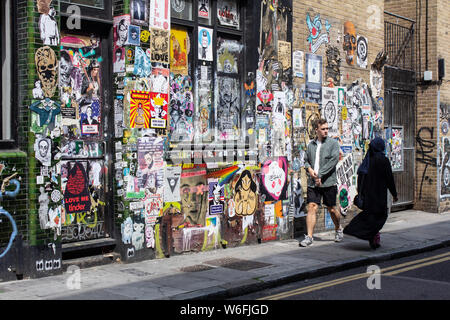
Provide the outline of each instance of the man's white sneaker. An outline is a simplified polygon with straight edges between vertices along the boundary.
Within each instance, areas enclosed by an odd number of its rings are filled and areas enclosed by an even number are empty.
[[[343,240],[344,236],[342,227],[340,227],[337,231],[336,229],[335,238],[335,242],[341,242]]]
[[[305,239],[304,240],[300,242],[300,246],[305,247],[309,246],[313,244],[313,237],[309,237],[308,235],[305,235]]]

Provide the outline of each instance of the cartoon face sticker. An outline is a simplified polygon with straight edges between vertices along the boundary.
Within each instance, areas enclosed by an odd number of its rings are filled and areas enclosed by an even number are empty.
[[[269,197],[270,198],[266,198],[266,201],[274,199],[273,200],[277,201],[281,199],[287,179],[286,164],[286,159],[282,157],[275,161],[269,160],[264,163],[262,170],[262,179],[263,185]]]
[[[36,51],[35,58],[35,63],[37,72],[42,85],[42,89],[44,93],[44,96],[50,98],[54,95],[57,88],[57,58],[55,52],[49,46],[45,46],[40,48]]]

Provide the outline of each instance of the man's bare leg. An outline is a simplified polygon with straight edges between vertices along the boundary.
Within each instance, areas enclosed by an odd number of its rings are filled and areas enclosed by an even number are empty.
[[[313,236],[313,232],[315,227],[317,218],[316,214],[317,214],[318,205],[315,203],[312,202],[308,204],[307,217],[306,219],[307,229],[308,236],[311,237]]]

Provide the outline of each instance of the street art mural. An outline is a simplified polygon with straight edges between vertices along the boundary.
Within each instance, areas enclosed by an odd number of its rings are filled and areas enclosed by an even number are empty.
[[[351,211],[355,184],[355,172],[378,120],[374,111],[382,110],[379,89],[371,94],[366,80],[342,76],[341,58],[360,68],[367,68],[367,47],[363,48],[355,27],[347,26],[341,44],[336,38],[339,24],[321,13],[304,12],[308,37],[304,47],[292,57],[293,44],[287,27],[292,20],[292,9],[283,1],[266,0],[261,2],[260,33],[256,71],[245,64],[244,44],[233,37],[215,33],[212,26],[204,22],[214,15],[210,1],[198,1],[199,18],[209,27],[199,27],[197,36],[187,29],[170,27],[170,16],[183,19],[191,7],[187,1],[130,1],[130,14],[118,14],[113,20],[112,69],[112,79],[104,79],[106,64],[101,50],[103,43],[98,36],[58,35],[48,31],[35,53],[36,78],[31,84],[30,94],[33,98],[29,106],[37,175],[36,203],[37,225],[44,230],[53,229],[64,243],[111,237],[106,225],[112,215],[123,260],[157,257],[161,258],[189,251],[203,251],[280,239],[290,234],[292,217],[305,216],[306,185],[303,171],[306,146],[315,137],[313,123],[322,116],[329,120],[331,136],[341,142],[342,158],[339,166],[339,203],[342,210]],[[218,1],[217,6],[218,23],[226,28],[241,29],[240,1]],[[230,142],[255,146],[242,150],[236,147],[228,160],[226,151],[208,147]],[[52,13],[42,19],[42,25],[51,25]],[[374,75],[371,87],[380,88],[379,78]],[[113,93],[106,90],[104,81],[112,81]],[[171,154],[181,155],[183,163],[175,162]],[[114,202],[104,208],[110,192]],[[44,261],[37,266],[46,269]]]

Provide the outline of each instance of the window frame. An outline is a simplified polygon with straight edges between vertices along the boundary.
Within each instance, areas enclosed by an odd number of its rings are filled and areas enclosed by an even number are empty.
[[[189,73],[193,82],[197,80],[196,70],[203,65],[202,61],[198,59],[198,31],[199,27],[205,27],[213,29],[213,61],[208,63],[213,69],[211,98],[213,111],[212,128],[212,136],[215,137],[210,142],[202,140],[198,141],[194,137],[192,141],[187,142],[173,142],[173,146],[178,146],[185,150],[193,149],[195,145],[199,144],[203,149],[207,146],[225,150],[226,140],[221,140],[217,138],[217,132],[216,123],[217,119],[216,100],[216,92],[217,78],[225,74],[217,72],[217,42],[218,36],[225,39],[237,40],[241,43],[243,47],[239,64],[239,74],[230,74],[226,76],[239,80],[240,100],[241,109],[240,112],[240,127],[243,128],[243,108],[245,101],[245,93],[243,89],[243,85],[247,72],[247,46],[251,38],[247,34],[246,11],[250,1],[244,0],[237,0],[239,7],[240,20],[239,29],[227,26],[220,25],[217,16],[217,0],[210,0],[210,6],[211,20],[210,24],[199,20],[198,11],[198,0],[193,0],[192,9],[192,20],[185,20],[171,17],[171,27],[185,28],[188,33],[192,32],[191,43],[191,48],[189,56],[193,55],[189,62]],[[240,150],[249,150],[249,146],[245,142],[245,130],[241,130],[242,134],[238,139],[232,141],[235,146]],[[195,109],[194,120],[197,115],[197,105],[195,105]],[[198,94],[194,91],[194,97]],[[171,151],[177,148],[170,148]]]
[[[17,47],[18,46],[16,29],[17,25],[17,0],[10,0],[8,9],[5,2],[2,1],[2,7],[1,11],[5,10],[5,15],[7,11],[9,11],[10,19],[9,34],[10,48],[3,47],[3,34],[8,32],[8,26],[1,24],[0,27],[2,29],[0,33],[0,55],[3,59],[3,54],[6,50],[10,50],[9,65],[10,63],[9,71],[11,75],[10,83],[12,84],[10,88],[9,97],[9,105],[3,106],[3,90],[0,90],[0,107],[1,111],[0,120],[0,150],[5,149],[18,149],[18,129],[19,125],[18,120],[18,103],[17,101],[18,97],[17,66],[18,58],[16,53],[18,52]],[[9,108],[10,116],[10,138],[4,139],[3,135],[3,114],[4,108]],[[0,87],[3,88],[3,61],[2,62],[2,77],[0,77]],[[4,26],[6,30],[2,30]]]

